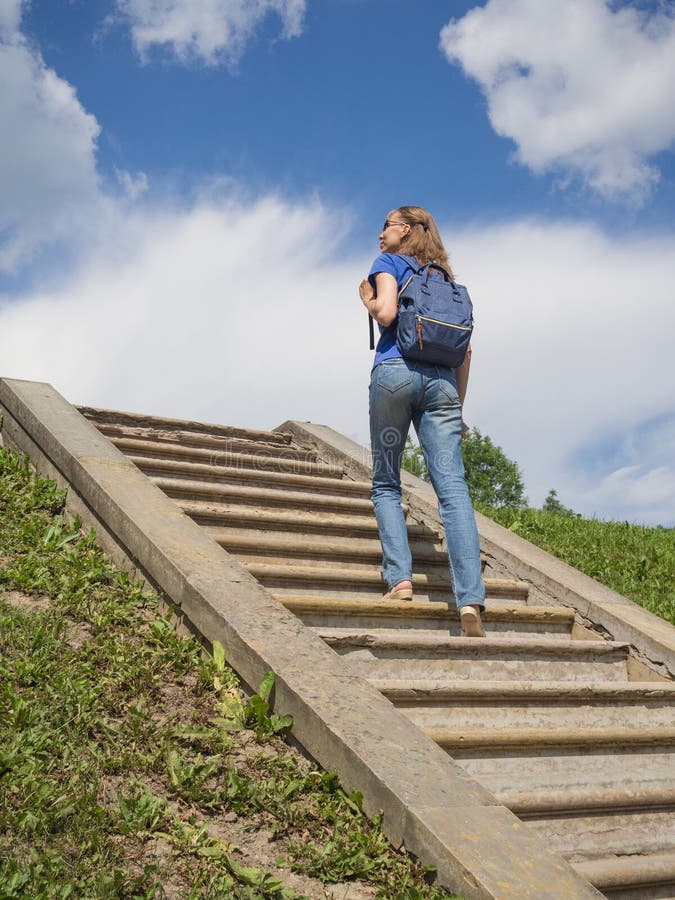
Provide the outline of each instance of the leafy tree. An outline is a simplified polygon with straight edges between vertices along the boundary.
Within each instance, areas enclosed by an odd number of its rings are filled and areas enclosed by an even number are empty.
[[[523,508],[526,504],[523,481],[518,465],[507,457],[501,448],[495,445],[487,435],[483,436],[477,428],[469,430],[462,445],[462,450],[468,488],[473,503],[496,507]],[[421,448],[408,437],[403,456],[403,468],[428,481],[428,473]]]
[[[542,510],[563,516],[579,516],[572,509],[564,506],[558,498],[556,489],[551,489],[542,506]]]
[[[462,450],[468,488],[473,503],[496,507],[522,508],[526,506],[525,488],[518,464],[507,457],[502,448],[494,444],[488,435],[482,435],[476,427],[469,430],[462,445]]]

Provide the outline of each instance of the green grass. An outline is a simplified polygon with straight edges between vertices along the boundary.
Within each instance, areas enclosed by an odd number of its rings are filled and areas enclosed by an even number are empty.
[[[254,697],[246,699],[218,644],[209,657],[195,640],[177,637],[169,619],[161,614],[156,597],[111,564],[90,535],[62,517],[64,495],[52,483],[33,474],[25,462],[0,447],[0,898],[225,898],[300,898],[306,888],[290,887],[291,872],[312,880],[314,897],[323,883],[359,881],[374,885],[377,897],[437,900],[449,896],[428,883],[431,874],[390,847],[379,826],[365,818],[359,794],[346,795],[334,774],[320,771],[290,749],[280,738],[291,722],[268,706],[274,677],[268,674]]]
[[[610,588],[631,599],[669,622],[675,624],[675,529],[642,527],[624,522],[606,521],[561,515],[541,510],[478,507],[479,511]]]

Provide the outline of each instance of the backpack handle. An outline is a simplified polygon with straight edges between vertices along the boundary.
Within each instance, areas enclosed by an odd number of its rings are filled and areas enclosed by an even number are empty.
[[[424,264],[420,266],[414,257],[402,254],[398,254],[403,258],[406,259],[413,270],[414,274],[420,275],[426,268],[427,272],[427,281],[429,276],[429,269],[437,269],[443,276],[444,280],[454,285],[454,282],[448,271],[443,267],[438,264],[431,262]]]
[[[427,269],[426,278],[427,282],[429,277],[431,269],[435,269],[442,273],[444,280],[450,284],[454,284],[453,280],[447,270],[441,266],[437,264],[433,263],[428,263],[419,270],[420,273],[425,267]]]

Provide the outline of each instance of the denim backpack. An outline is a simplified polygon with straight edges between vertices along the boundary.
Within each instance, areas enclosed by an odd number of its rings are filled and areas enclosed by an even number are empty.
[[[445,268],[430,262],[420,267],[414,258],[401,254],[409,263],[413,272],[400,289],[398,297],[399,303],[397,333],[397,344],[403,356],[415,361],[452,368],[459,366],[464,360],[473,329],[473,306],[466,287],[455,283]],[[438,271],[442,277],[431,277],[434,270]]]

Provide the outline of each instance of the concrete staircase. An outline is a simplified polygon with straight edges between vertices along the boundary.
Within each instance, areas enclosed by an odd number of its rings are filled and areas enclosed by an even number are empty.
[[[675,899],[675,681],[638,660],[629,642],[606,640],[606,631],[567,605],[533,598],[529,583],[493,570],[491,559],[485,573],[487,591],[486,640],[462,639],[453,604],[441,534],[427,516],[408,510],[408,527],[414,561],[414,602],[381,602],[380,549],[367,481],[347,476],[344,466],[327,462],[288,433],[254,431],[83,408],[81,412],[219,544],[243,564],[254,577],[428,735],[482,785],[607,897]]]

